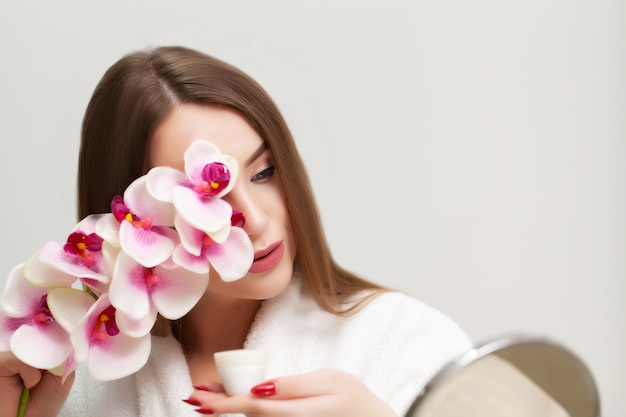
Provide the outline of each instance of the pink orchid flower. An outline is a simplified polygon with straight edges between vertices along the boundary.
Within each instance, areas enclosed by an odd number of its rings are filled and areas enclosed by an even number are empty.
[[[24,273],[26,277],[32,284],[44,287],[69,286],[79,279],[100,293],[109,282],[112,269],[109,260],[111,255],[107,253],[107,247],[100,236],[95,233],[95,226],[101,215],[91,215],[79,222],[72,233],[68,237],[66,243],[50,242],[44,245],[42,249],[29,259],[24,268]]]
[[[151,341],[149,333],[141,337],[128,336],[119,330],[116,316],[119,314],[109,301],[109,297],[106,292],[98,298],[71,331],[70,337],[74,350],[74,361],[78,364],[85,363],[90,374],[96,379],[105,381],[119,379],[136,372],[144,366],[148,359],[151,348]],[[62,294],[64,307],[55,312],[59,319],[71,323],[71,317],[79,316],[84,307],[80,302],[72,302],[73,297]]]
[[[56,321],[67,333],[68,337],[87,313],[96,300],[90,293],[76,289],[64,287],[55,287],[49,291],[47,299],[49,309]],[[72,351],[65,362],[65,364],[58,369],[58,375],[62,376],[62,382],[77,368],[78,364],[74,359],[74,351]]]
[[[125,192],[123,198],[118,196],[114,198],[111,204],[112,214],[104,215],[96,224],[96,232],[110,243],[119,246],[139,263],[147,267],[153,267],[167,260],[171,255],[177,242],[177,233],[173,230],[175,210],[172,204],[157,200],[148,193],[146,185],[146,177],[142,176],[129,185]]]
[[[0,351],[11,351],[21,361],[35,368],[51,370],[62,366],[72,351],[69,333],[64,330],[52,315],[48,305],[48,288],[35,286],[25,279],[23,272],[24,264],[20,264],[12,270],[8,278],[7,284],[0,300]]]
[[[149,332],[157,318],[157,312],[167,319],[174,320],[181,317],[191,310],[203,295],[208,285],[208,275],[199,273],[182,268],[170,261],[162,263],[154,267],[148,268],[138,263],[134,259],[122,252],[119,257],[109,291],[110,302],[124,315],[119,316],[118,325],[125,333],[135,336],[141,336]]]
[[[208,274],[210,269],[209,264],[217,271],[223,281],[230,282],[242,278],[248,271],[254,259],[254,250],[251,242],[246,232],[242,228],[245,220],[241,212],[234,212],[231,220],[232,226],[229,234],[225,241],[221,243],[216,242],[205,232],[195,228],[188,223],[180,216],[176,216],[175,222],[181,241],[174,251],[172,258],[174,262],[190,270],[200,273]]]
[[[223,242],[229,235],[232,208],[226,201],[220,199],[232,189],[236,181],[238,173],[238,166],[235,159],[223,155],[215,145],[207,141],[194,141],[184,154],[184,173],[170,167],[154,167],[147,174],[147,186],[150,193],[156,198],[165,202],[172,202],[179,214],[185,221],[195,228],[203,231],[217,242]]]

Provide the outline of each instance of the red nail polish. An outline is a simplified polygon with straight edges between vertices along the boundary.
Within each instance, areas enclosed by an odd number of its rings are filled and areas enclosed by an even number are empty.
[[[276,394],[276,386],[274,382],[265,382],[267,383],[263,383],[256,386],[251,389],[251,393],[258,396],[271,396]]]
[[[211,390],[208,386],[204,385],[193,385],[193,388],[200,391],[206,391],[210,392]]]
[[[194,406],[198,406],[202,404],[198,401],[194,399],[183,399],[182,401],[186,403]]]
[[[198,408],[200,409],[196,409],[195,411],[201,414],[214,414],[214,411],[212,409],[206,408]]]
[[[31,387],[27,389],[31,392],[32,392],[37,388],[38,384],[38,383],[34,385]]]

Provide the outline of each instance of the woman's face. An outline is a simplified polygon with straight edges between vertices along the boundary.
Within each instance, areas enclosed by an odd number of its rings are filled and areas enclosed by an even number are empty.
[[[242,279],[228,283],[220,280],[215,271],[211,270],[208,290],[237,298],[254,299],[265,299],[273,297],[283,290],[291,278],[296,249],[295,241],[284,199],[281,180],[275,171],[271,154],[265,147],[262,139],[238,113],[222,107],[190,104],[183,104],[176,107],[156,129],[150,141],[150,166],[168,166],[184,171],[183,155],[186,149],[196,140],[207,140],[213,143],[225,154],[234,157],[239,165],[239,174],[235,186],[224,198],[234,209],[243,213],[246,221],[244,227],[252,242],[255,253],[255,260],[247,275]]]

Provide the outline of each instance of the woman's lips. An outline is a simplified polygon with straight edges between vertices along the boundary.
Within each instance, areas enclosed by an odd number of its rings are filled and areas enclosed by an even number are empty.
[[[281,242],[277,242],[269,246],[268,248],[255,252],[254,256],[254,260],[248,272],[259,273],[265,272],[275,267],[282,259],[284,252],[284,245],[282,241]]]

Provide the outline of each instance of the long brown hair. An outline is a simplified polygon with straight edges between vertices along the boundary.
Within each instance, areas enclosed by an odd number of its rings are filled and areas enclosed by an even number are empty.
[[[149,142],[155,128],[177,104],[188,103],[225,106],[236,111],[246,119],[266,143],[273,156],[274,163],[283,183],[283,190],[297,245],[295,266],[303,275],[308,289],[321,308],[334,314],[348,314],[359,305],[344,309],[342,305],[346,298],[363,290],[382,291],[381,287],[360,278],[337,265],[329,251],[310,183],[303,163],[287,125],[274,102],[260,85],[236,67],[197,51],[181,47],[162,47],[151,50],[134,52],[123,57],[106,72],[97,86],[89,103],[83,120],[78,175],[78,213],[80,219],[92,213],[109,212],[111,199],[116,195],[120,195],[131,182],[146,172]]]

